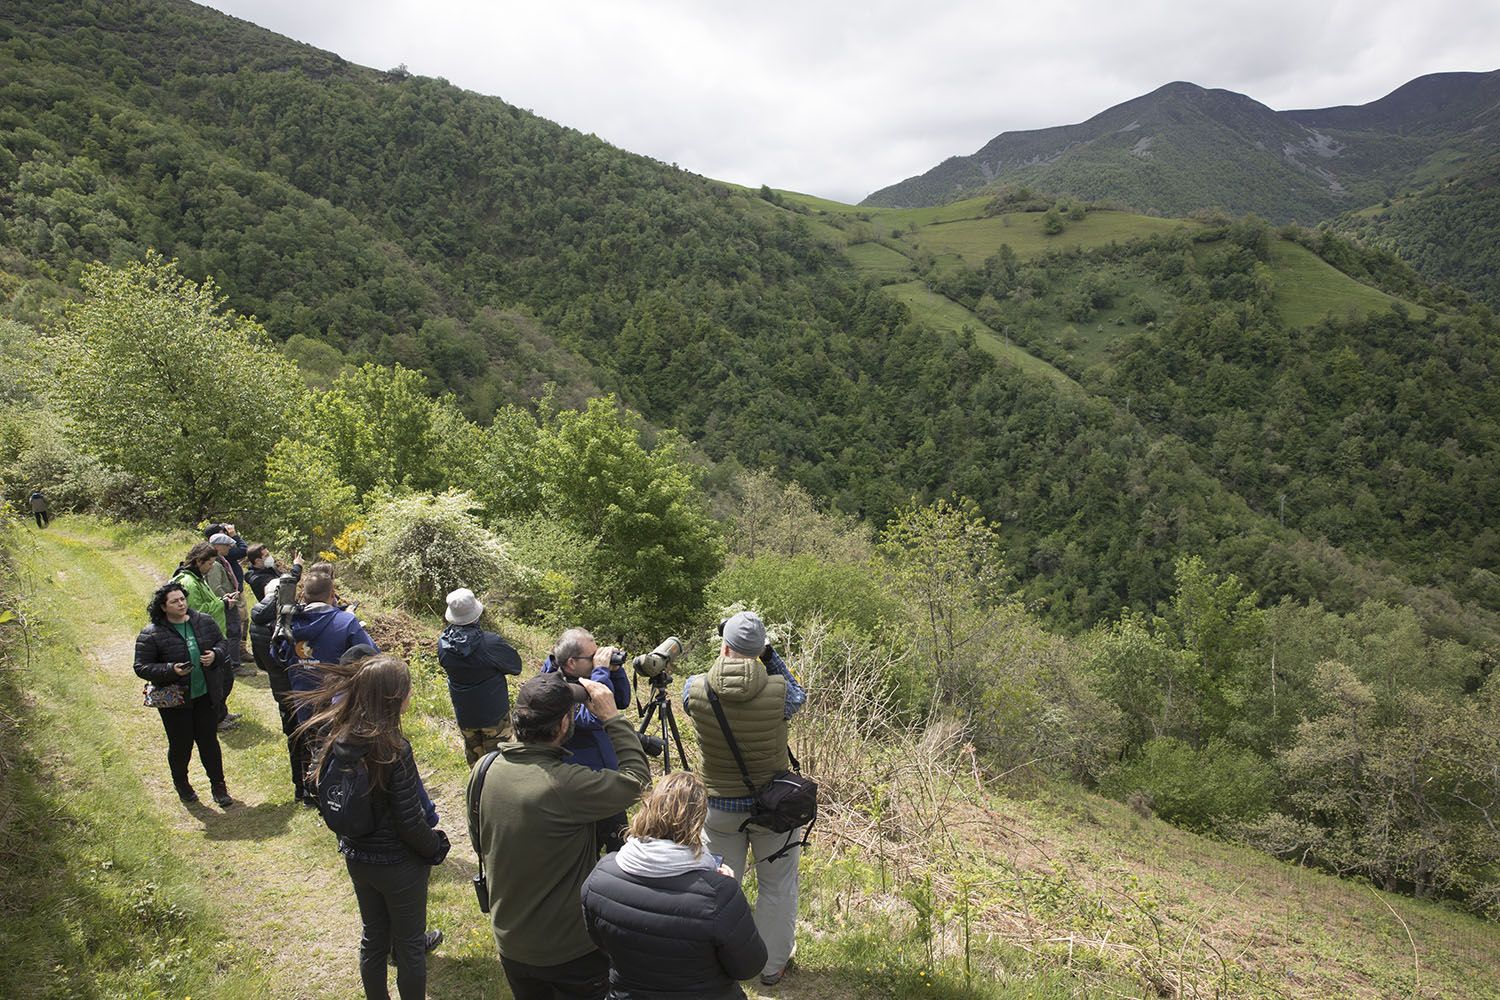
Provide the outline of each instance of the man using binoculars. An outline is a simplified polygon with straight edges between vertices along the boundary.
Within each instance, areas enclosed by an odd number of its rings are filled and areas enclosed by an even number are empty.
[[[778,984],[795,950],[795,927],[798,897],[801,829],[780,835],[748,822],[757,804],[753,790],[789,766],[788,722],[806,701],[804,689],[767,641],[766,628],[757,613],[745,610],[721,624],[722,652],[707,673],[684,681],[682,700],[697,732],[702,753],[702,774],[708,793],[708,811],[704,832],[710,851],[721,856],[728,867],[742,876],[748,849],[755,857],[759,894],[753,911],[754,921],[769,953],[760,981],[767,986]],[[727,730],[731,730],[739,751],[732,750]]]
[[[542,674],[558,671],[571,680],[589,679],[611,689],[616,709],[623,710],[630,706],[632,695],[631,683],[625,669],[626,653],[614,646],[600,647],[590,632],[580,626],[565,630],[542,666]],[[562,746],[568,753],[567,762],[587,767],[593,770],[618,769],[619,763],[615,750],[604,730],[603,723],[586,703],[574,707],[572,734]],[[597,831],[600,846],[605,852],[618,850],[623,845],[626,817],[624,811],[599,822]]]

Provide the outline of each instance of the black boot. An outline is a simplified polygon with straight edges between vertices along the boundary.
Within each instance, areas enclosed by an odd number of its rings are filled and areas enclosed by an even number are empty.
[[[199,801],[198,795],[189,783],[185,782],[174,783],[175,788],[180,800],[184,803],[195,803]]]
[[[225,783],[214,783],[211,789],[213,798],[216,803],[223,808],[227,808],[232,805],[234,801],[227,789]]]

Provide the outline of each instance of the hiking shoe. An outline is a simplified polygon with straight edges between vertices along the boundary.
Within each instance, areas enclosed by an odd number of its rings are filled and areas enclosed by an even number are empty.
[[[199,802],[199,797],[193,788],[188,784],[176,786],[176,791],[181,802],[189,804]]]
[[[426,931],[424,937],[424,952],[431,952],[445,939],[442,930],[435,929]],[[388,958],[388,964],[392,966],[396,966],[396,961],[394,951]]]
[[[231,716],[224,719],[218,723],[216,728],[218,732],[226,732],[237,728],[239,724],[236,718]]]
[[[790,958],[784,966],[773,973],[762,973],[760,977],[760,983],[765,986],[775,986],[781,981],[786,973],[792,967],[792,962]]]
[[[213,785],[212,791],[212,795],[214,802],[225,809],[234,804],[234,801],[224,784]]]
[[[242,717],[242,713],[227,712],[225,718],[232,721],[239,721]]]
[[[250,678],[255,676],[257,672],[253,666],[243,665],[236,668],[234,672],[237,678]]]

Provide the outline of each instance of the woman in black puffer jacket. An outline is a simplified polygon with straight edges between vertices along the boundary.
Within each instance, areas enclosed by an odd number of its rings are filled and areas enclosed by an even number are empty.
[[[226,808],[234,802],[226,788],[217,729],[219,705],[215,675],[228,661],[228,645],[215,621],[209,615],[189,609],[184,586],[172,581],[156,589],[147,608],[151,622],[136,638],[134,672],[178,705],[158,708],[167,735],[169,768],[178,797],[187,804],[199,800],[188,778],[188,767],[195,743],[216,803]]]
[[[630,824],[630,838],[619,852],[606,855],[585,882],[582,893],[586,927],[592,939],[611,959],[611,1000],[741,1000],[745,995],[737,982],[759,973],[768,954],[735,876],[702,848],[702,832],[708,804],[702,780],[693,772],[679,771],[662,778],[643,802]]]
[[[443,862],[450,847],[447,836],[428,822],[421,783],[410,745],[401,732],[400,718],[411,699],[411,679],[406,663],[394,655],[378,654],[366,659],[322,666],[320,688],[292,694],[294,704],[312,711],[298,732],[315,735],[312,772],[326,780],[334,766],[363,764],[368,775],[370,830],[359,835],[341,835],[338,844],[353,884],[363,923],[360,951],[360,974],[367,998],[388,998],[386,960],[394,951],[398,991],[402,999],[425,997],[426,951],[441,939],[439,932],[426,932],[426,905],[431,868]]]

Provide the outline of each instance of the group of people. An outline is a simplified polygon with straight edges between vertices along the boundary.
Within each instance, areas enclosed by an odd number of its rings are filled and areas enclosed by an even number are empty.
[[[633,697],[623,653],[578,627],[563,631],[536,675],[521,683],[512,707],[506,678],[522,673],[522,658],[507,640],[479,624],[485,607],[470,590],[451,592],[437,649],[471,773],[467,790],[469,834],[486,880],[487,908],[504,973],[516,998],[743,997],[738,981],[758,975],[766,986],[779,982],[794,954],[800,849],[797,832],[775,834],[749,823],[757,789],[789,766],[788,723],[806,699],[803,688],[769,643],[759,616],[744,611],[723,623],[723,648],[708,672],[683,682],[682,704],[703,749],[701,770],[671,773],[653,787],[640,737],[622,713]],[[445,859],[450,845],[400,726],[411,697],[411,673],[402,658],[381,652],[353,612],[338,601],[332,565],[294,559],[283,574],[265,546],[245,546],[232,524],[214,524],[150,601],[150,622],[137,639],[135,671],[147,684],[146,702],[161,713],[173,785],[184,802],[198,801],[187,771],[194,745],[218,805],[231,806],[217,734],[235,723],[226,705],[240,661],[241,592],[247,581],[257,599],[247,624],[252,656],[267,677],[280,714],[296,802],[319,808],[319,783],[335,768],[368,776],[357,788],[370,821],[338,839],[363,920],[359,966],[366,997],[388,997],[387,964],[393,963],[402,1000],[426,995],[426,955],[443,937],[425,925],[430,870]],[[760,892],[752,910],[739,886],[748,855],[754,858]]]

